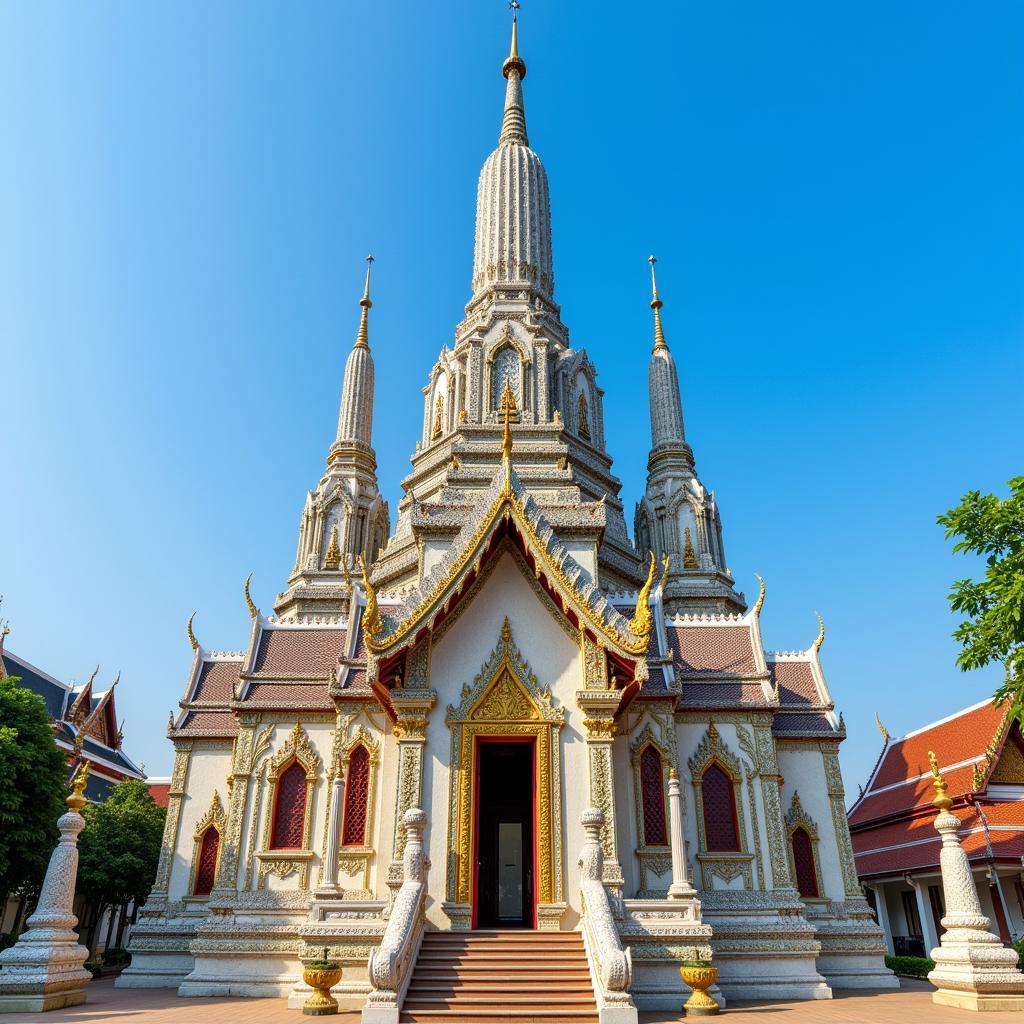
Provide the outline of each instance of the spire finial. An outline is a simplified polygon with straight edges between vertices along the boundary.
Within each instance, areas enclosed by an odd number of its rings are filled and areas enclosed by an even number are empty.
[[[499,138],[499,146],[510,145],[529,146],[521,84],[526,74],[526,66],[518,52],[517,14],[519,4],[514,0],[510,4],[513,10],[512,38],[509,55],[503,63],[502,73],[507,80],[507,86],[501,132]]]
[[[519,72],[520,80],[526,77],[526,66],[524,61],[519,57],[518,46],[517,17],[520,5],[518,0],[510,0],[509,7],[513,12],[511,42],[509,55],[503,65],[502,72],[507,79],[512,68],[516,68]]]
[[[652,254],[648,260],[651,266],[652,288],[652,299],[650,306],[654,312],[654,350],[668,350],[663,331],[660,312],[663,305],[658,294],[655,269],[657,258]]]
[[[370,297],[370,276],[373,259],[372,253],[366,257],[367,265],[364,292],[359,302],[362,309],[359,328],[354,347],[359,348],[369,349],[368,340],[368,312],[372,305]]]

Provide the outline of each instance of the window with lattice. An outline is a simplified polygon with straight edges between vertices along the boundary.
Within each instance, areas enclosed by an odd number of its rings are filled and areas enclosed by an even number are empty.
[[[493,409],[497,411],[501,409],[502,394],[507,386],[511,392],[515,405],[512,411],[516,411],[522,408],[521,367],[521,361],[518,351],[511,346],[505,346],[495,356],[492,368],[492,391],[491,400]]]
[[[706,849],[712,852],[740,852],[739,830],[735,802],[733,781],[723,768],[715,761],[704,771],[701,786]]]
[[[668,845],[663,780],[663,768],[661,755],[653,745],[647,745],[640,756],[640,774],[643,821],[644,844],[650,846],[659,846]]]
[[[210,895],[214,884],[218,859],[220,836],[217,828],[211,825],[203,833],[200,845],[193,889],[193,895],[202,897]]]
[[[800,826],[793,831],[791,838],[793,857],[797,886],[800,895],[804,897],[815,898],[819,897],[819,891],[814,860],[812,841],[806,829]]]
[[[368,814],[370,767],[369,753],[364,745],[358,744],[349,754],[345,796],[343,834],[342,844],[346,846],[365,846]]]
[[[307,791],[306,770],[296,759],[279,776],[277,782],[271,845],[271,849],[302,849],[304,841],[304,831]]]

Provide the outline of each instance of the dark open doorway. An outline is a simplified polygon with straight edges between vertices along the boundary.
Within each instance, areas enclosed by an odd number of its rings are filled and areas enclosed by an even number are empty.
[[[534,928],[534,744],[532,740],[524,742],[480,739],[478,749],[477,824],[477,881],[475,922],[477,928]]]

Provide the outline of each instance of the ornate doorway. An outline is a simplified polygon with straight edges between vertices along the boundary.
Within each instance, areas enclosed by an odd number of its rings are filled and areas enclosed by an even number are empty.
[[[481,827],[521,824],[519,838],[527,921],[538,928],[557,930],[564,905],[561,815],[561,771],[558,738],[565,711],[553,707],[550,690],[542,689],[513,641],[507,618],[498,644],[472,685],[464,685],[459,707],[449,706],[446,719],[452,734],[449,835],[445,909],[455,930],[467,930],[477,924],[478,854],[501,842],[500,832],[485,837],[481,848]],[[479,749],[492,744],[503,746],[521,745],[532,752],[533,817],[528,830],[520,811],[497,820],[490,811],[485,820],[480,817],[480,790]],[[512,853],[516,844],[515,828],[505,828],[505,853]],[[527,896],[525,871],[529,866],[531,837],[534,863]],[[497,881],[485,880],[497,899]]]

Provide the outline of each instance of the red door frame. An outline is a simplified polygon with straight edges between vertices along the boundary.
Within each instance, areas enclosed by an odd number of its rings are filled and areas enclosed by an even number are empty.
[[[533,904],[532,912],[533,930],[537,929],[537,890],[538,868],[537,819],[537,738],[532,736],[513,736],[495,735],[493,736],[476,736],[474,740],[473,763],[474,768],[473,787],[472,909],[471,928],[475,930],[478,926],[478,869],[480,824],[479,807],[480,779],[480,747],[484,744],[500,744],[525,743],[531,745],[532,821],[532,860],[533,882],[531,887]]]

